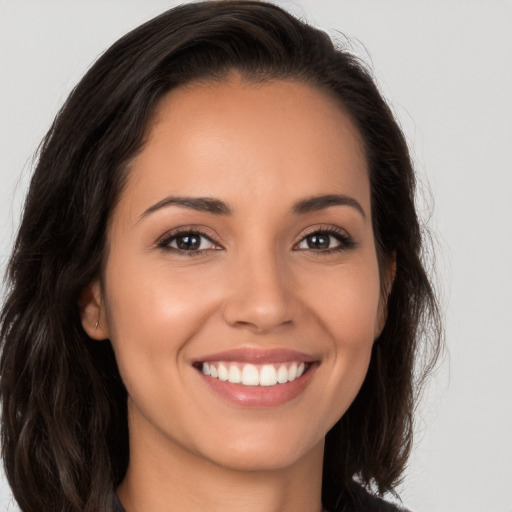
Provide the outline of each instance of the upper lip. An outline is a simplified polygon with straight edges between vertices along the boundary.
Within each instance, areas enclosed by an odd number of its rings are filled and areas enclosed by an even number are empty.
[[[305,353],[287,349],[269,349],[247,348],[238,348],[206,355],[195,359],[195,363],[204,362],[223,361],[227,362],[232,361],[260,364],[269,363],[275,363],[291,361],[310,363],[316,361],[316,358]]]

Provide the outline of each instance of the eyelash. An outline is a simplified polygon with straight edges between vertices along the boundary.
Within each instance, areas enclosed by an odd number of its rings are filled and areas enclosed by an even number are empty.
[[[295,248],[309,237],[313,235],[317,235],[332,236],[339,242],[338,246],[324,250],[320,249],[296,249],[298,250],[307,250],[321,256],[348,250],[354,247],[355,243],[352,237],[345,231],[343,229],[332,226],[320,226],[312,229],[304,234],[300,241],[293,247]]]
[[[213,240],[211,236],[202,231],[192,227],[183,227],[166,234],[156,244],[158,248],[189,257],[208,254],[210,251],[222,249],[222,247]],[[331,226],[321,226],[315,228],[304,234],[300,241],[294,245],[294,249],[298,251],[309,251],[318,255],[325,255],[348,250],[354,247],[355,243],[353,239],[342,229]],[[217,248],[200,249],[196,250],[186,250],[170,247],[170,244],[181,236],[186,235],[193,236],[206,239],[212,244]],[[298,244],[299,245],[312,235],[317,235],[332,236],[339,242],[338,246],[327,249],[297,249]]]
[[[167,251],[177,253],[186,256],[197,256],[206,254],[213,250],[218,250],[222,247],[213,240],[211,236],[196,228],[192,227],[182,227],[163,236],[157,243],[157,247]],[[186,250],[170,247],[171,243],[180,237],[187,235],[206,239],[207,240],[217,247],[215,248],[192,250]]]

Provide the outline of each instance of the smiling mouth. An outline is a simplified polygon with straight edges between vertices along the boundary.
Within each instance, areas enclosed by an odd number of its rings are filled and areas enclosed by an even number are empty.
[[[233,361],[210,361],[208,362],[199,362],[193,365],[206,376],[222,381],[245,386],[258,387],[270,387],[285,384],[289,382],[293,382],[307,372],[311,368],[312,363],[301,361],[294,361],[269,364],[256,364]]]

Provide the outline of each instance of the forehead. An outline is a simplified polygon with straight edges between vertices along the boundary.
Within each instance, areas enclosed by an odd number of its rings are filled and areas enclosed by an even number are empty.
[[[267,81],[259,83],[244,83],[234,78],[219,83],[207,84],[192,84],[174,89],[161,99],[148,126],[143,148],[132,163],[124,196],[136,195],[138,205],[132,204],[134,210],[161,199],[161,195],[172,194],[211,196],[252,202],[259,194],[269,195],[270,191],[279,191],[285,203],[288,195],[301,196],[330,193],[356,194],[361,202],[369,201],[368,171],[362,143],[357,129],[338,101],[324,92],[305,84],[291,81]]]

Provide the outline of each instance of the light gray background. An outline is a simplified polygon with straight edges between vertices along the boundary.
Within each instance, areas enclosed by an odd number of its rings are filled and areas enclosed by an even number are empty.
[[[401,492],[404,503],[416,512],[511,512],[512,506],[512,340],[510,324],[512,309],[512,6],[511,0],[282,0],[281,4],[331,33],[336,29],[356,39],[355,50],[367,61],[371,61],[381,89],[392,104],[408,138],[422,183],[428,183],[434,199],[434,212],[431,223],[437,234],[440,253],[438,258],[449,353],[428,390],[418,414],[417,443]],[[69,91],[99,54],[125,32],[178,2],[159,0],[0,0],[0,270],[4,269],[30,171],[31,156]],[[3,476],[0,482],[0,511],[14,510]]]

